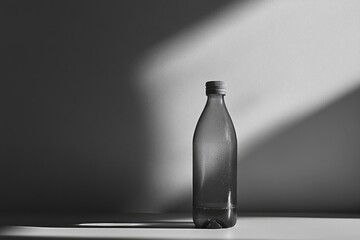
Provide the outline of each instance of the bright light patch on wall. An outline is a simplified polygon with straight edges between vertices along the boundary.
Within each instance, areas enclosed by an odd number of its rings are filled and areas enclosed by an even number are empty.
[[[359,17],[360,1],[328,1],[324,0],[308,1],[256,1],[246,4],[235,3],[211,18],[207,19],[161,44],[147,53],[137,70],[138,87],[147,101],[149,127],[152,131],[153,141],[151,142],[152,154],[149,158],[154,167],[149,174],[149,192],[154,200],[153,207],[159,210],[169,209],[191,194],[192,168],[192,138],[196,123],[205,104],[205,81],[217,79],[226,81],[227,87],[226,103],[235,125],[237,132],[240,155],[244,154],[261,141],[290,123],[310,115],[360,85],[360,22]]]

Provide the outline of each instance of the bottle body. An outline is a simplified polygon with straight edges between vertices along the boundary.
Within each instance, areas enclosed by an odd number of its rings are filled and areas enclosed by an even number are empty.
[[[224,102],[224,94],[209,94],[206,105],[196,127],[193,140],[193,219],[196,226],[200,228],[225,228],[234,226],[237,218],[236,212],[237,158],[237,142],[235,130],[231,119]]]

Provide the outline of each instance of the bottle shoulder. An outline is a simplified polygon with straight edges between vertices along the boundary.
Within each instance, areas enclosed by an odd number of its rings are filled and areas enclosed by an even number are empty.
[[[228,111],[225,105],[221,107],[212,107],[206,106],[201,114],[196,126],[194,136],[194,141],[236,141],[236,134],[234,126],[232,120]]]

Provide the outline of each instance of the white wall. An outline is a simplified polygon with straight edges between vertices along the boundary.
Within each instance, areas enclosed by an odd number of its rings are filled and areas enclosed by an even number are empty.
[[[239,208],[244,211],[278,211],[282,210],[299,211],[347,210],[358,206],[359,195],[358,174],[360,154],[356,144],[350,149],[340,146],[359,140],[357,101],[350,102],[350,110],[339,120],[335,109],[325,116],[316,117],[322,120],[310,120],[312,115],[360,86],[360,22],[359,18],[360,6],[359,1],[256,1],[245,4],[235,2],[212,16],[164,41],[145,54],[136,73],[139,88],[146,99],[148,119],[153,139],[149,159],[153,163],[147,187],[154,209],[191,209],[191,172],[192,150],[191,141],[195,125],[205,103],[204,81],[217,79],[226,81],[228,88],[226,101],[237,130],[239,149]],[[349,140],[341,129],[332,132],[333,127],[345,123],[350,125]],[[306,136],[300,121],[309,118],[303,125],[311,126],[310,136]],[[341,135],[338,145],[324,143],[329,138],[337,138]],[[332,175],[340,165],[344,169],[340,176]],[[315,153],[306,145],[311,139]],[[350,159],[343,161],[350,150],[353,154]],[[350,191],[342,193],[344,184]],[[292,131],[299,131],[294,134],[286,135]]]
[[[226,81],[228,88],[226,102],[236,127],[239,147],[239,177],[238,191],[239,209],[243,211],[356,211],[360,200],[359,173],[360,115],[359,111],[360,57],[360,2],[353,0],[234,1],[216,0],[194,0],[171,1],[164,0],[80,1],[0,1],[0,8],[0,77],[1,81],[0,156],[0,213],[35,213],[58,214],[176,211],[191,211],[192,137],[195,125],[206,101],[204,81],[215,79]]]

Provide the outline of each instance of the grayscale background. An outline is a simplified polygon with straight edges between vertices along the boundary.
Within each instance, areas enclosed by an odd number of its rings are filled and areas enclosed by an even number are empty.
[[[25,1],[1,0],[0,5],[0,128],[0,214],[38,213],[55,214],[145,212],[190,212],[192,207],[192,134],[206,100],[204,85],[207,80],[224,80],[227,86],[226,102],[237,131],[239,150],[238,175],[238,210],[244,213],[360,213],[360,2],[355,0],[275,1],[169,0],[73,1]]]

